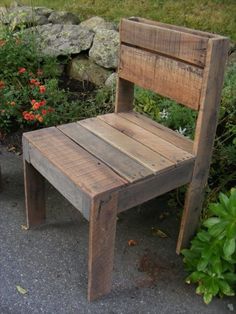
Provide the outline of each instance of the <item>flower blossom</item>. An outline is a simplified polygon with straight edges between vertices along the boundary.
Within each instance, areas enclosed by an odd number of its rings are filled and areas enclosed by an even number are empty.
[[[21,74],[25,73],[26,71],[27,70],[23,67],[21,67],[20,69],[19,67],[18,73]]]
[[[46,87],[44,85],[40,85],[39,88],[39,92],[42,94],[46,92]]]

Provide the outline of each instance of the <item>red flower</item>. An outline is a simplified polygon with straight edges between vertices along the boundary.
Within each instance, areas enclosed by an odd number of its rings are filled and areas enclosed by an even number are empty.
[[[18,73],[21,74],[25,73],[26,71],[26,69],[22,67],[20,69],[19,67]]]
[[[34,79],[30,79],[30,84],[37,86],[40,86],[40,82],[38,80]]]
[[[0,80],[0,89],[3,89],[5,87],[5,83],[4,82]]]
[[[35,102],[32,107],[34,110],[38,110],[40,106],[40,103],[39,102]]]
[[[31,104],[34,105],[36,101],[37,100],[32,99],[34,100],[31,100]]]
[[[39,92],[42,94],[46,92],[46,87],[44,85],[40,85],[39,88]]]
[[[23,118],[26,120],[30,120],[30,113],[26,111],[24,111],[23,114]]]
[[[44,109],[40,112],[42,112],[42,115],[46,115],[47,114],[47,110],[45,109]]]
[[[43,122],[43,117],[39,114],[38,114],[35,116],[37,120],[41,123]]]
[[[40,103],[40,106],[42,106],[46,105],[46,100],[42,100]]]

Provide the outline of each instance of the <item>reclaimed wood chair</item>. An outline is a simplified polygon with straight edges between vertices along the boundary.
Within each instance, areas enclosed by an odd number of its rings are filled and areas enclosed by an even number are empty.
[[[117,214],[185,184],[189,184],[182,218],[177,247],[177,253],[183,247],[187,246],[197,227],[203,198],[203,191],[207,180],[217,122],[217,117],[228,45],[228,38],[212,34],[138,18],[122,19],[120,29],[120,55],[115,113],[103,115],[78,122],[29,132],[23,135],[24,166],[27,224],[29,228],[45,222],[45,208],[44,177],[89,220],[88,296],[88,300],[93,300],[109,292],[111,285]],[[153,91],[176,101],[198,112],[195,139],[192,141],[144,116],[133,111],[134,84]]]

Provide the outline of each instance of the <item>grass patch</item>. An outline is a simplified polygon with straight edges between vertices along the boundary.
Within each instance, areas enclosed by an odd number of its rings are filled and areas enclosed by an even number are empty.
[[[224,35],[229,36],[231,40],[236,41],[236,18],[236,7],[235,0],[178,0],[135,0],[79,0],[81,1],[74,0],[70,1],[64,0],[22,0],[21,2],[24,4],[36,6],[46,6],[55,9],[71,11],[79,15],[82,20],[92,16],[97,15],[102,16],[108,20],[119,21],[121,17],[139,16],[161,21],[162,22],[180,25],[205,31],[213,32]],[[0,5],[8,5],[12,2],[9,0],[0,0]]]

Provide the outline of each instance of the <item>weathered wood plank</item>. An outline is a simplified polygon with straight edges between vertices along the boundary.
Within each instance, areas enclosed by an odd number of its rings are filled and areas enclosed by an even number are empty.
[[[134,85],[133,83],[118,77],[116,93],[115,108],[115,112],[121,112],[128,111],[133,109],[134,97]]]
[[[182,149],[191,154],[192,154],[193,150],[193,141],[174,131],[158,123],[144,115],[136,112],[125,112],[123,113],[119,113],[120,116],[138,125],[144,129],[147,130],[152,133]]]
[[[120,32],[121,42],[163,54],[171,57],[176,58],[201,67],[204,67],[205,63],[207,43],[208,43],[208,38],[189,33],[188,33],[173,29],[164,28],[158,25],[153,25],[141,22],[137,22],[123,19],[120,27]]]
[[[194,163],[190,160],[183,163],[178,167],[168,170],[157,175],[153,177],[148,178],[145,180],[130,185],[124,189],[121,189],[119,193],[118,212],[121,212],[125,210],[143,203],[149,200],[190,182],[192,175],[192,171]]]
[[[153,172],[136,161],[123,153],[114,147],[98,137],[77,123],[72,123],[59,126],[58,125],[58,129],[77,143],[90,153],[94,155],[108,166],[113,170],[130,182],[133,182],[141,179],[144,177],[149,176],[153,174]]]
[[[193,158],[194,156],[172,144],[159,137],[145,129],[132,122],[125,119],[121,116],[116,114],[108,114],[97,117],[118,130],[124,134],[128,136],[156,152],[160,154],[169,160],[177,165],[178,164],[185,160]]]
[[[78,187],[76,183],[74,182],[45,157],[42,153],[31,144],[30,147],[30,161],[33,166],[40,173],[71,203],[74,207],[78,209],[87,220],[89,220],[90,206],[90,197],[80,189]]]
[[[121,50],[119,70],[118,75],[122,78],[132,82],[142,87],[158,93],[163,96],[168,97],[197,111],[199,107],[203,70],[194,66],[153,53],[125,45],[121,45],[120,50]]]
[[[201,96],[201,104],[197,122],[195,138],[193,151],[196,156],[195,167],[194,166],[193,176],[187,192],[183,214],[177,248],[178,254],[182,248],[186,247],[194,234],[198,225],[200,216],[204,193],[203,192],[207,181],[209,170],[217,123],[220,100],[225,65],[229,43],[230,42],[226,39],[210,39],[207,54],[207,64],[204,75],[204,83]]]
[[[82,188],[88,195],[94,196],[104,192],[105,191],[115,189],[127,183],[127,181],[120,177],[104,164],[75,143],[56,128],[49,128],[27,133],[25,135],[32,144],[53,164],[63,173],[76,184],[77,184],[78,188]],[[66,167],[63,165],[67,162],[67,166],[70,161],[75,162],[75,153],[77,157],[77,163],[72,167]]]
[[[117,201],[118,197],[117,194],[112,193],[100,199],[95,199],[92,204],[91,208],[89,232],[89,252],[88,271],[89,275],[88,284],[88,300],[92,301],[110,292],[112,283],[112,277],[114,253],[117,213]]]
[[[150,20],[143,18],[137,17],[139,18],[133,18],[140,22],[146,24],[157,26],[177,31],[184,32],[188,34],[191,34],[207,38],[218,38],[223,36],[203,31],[187,28],[186,27],[169,24],[163,23],[156,21]],[[129,20],[133,20],[132,18]]]
[[[175,166],[175,164],[171,162],[159,154],[148,148],[117,130],[106,123],[97,118],[92,118],[90,119],[83,120],[78,123],[92,132],[124,153],[134,159],[148,168],[155,172],[161,172],[167,168],[171,168]]]

